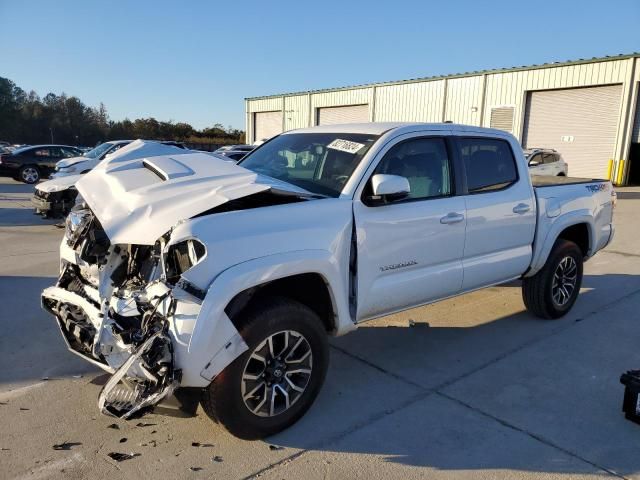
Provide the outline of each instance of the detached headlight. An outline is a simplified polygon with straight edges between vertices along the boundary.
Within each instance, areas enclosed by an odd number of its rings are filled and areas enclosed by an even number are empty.
[[[92,217],[92,213],[89,209],[84,208],[80,209],[72,209],[65,221],[65,228],[67,241],[69,245],[75,244],[80,234],[90,222]]]
[[[193,239],[189,239],[170,246],[164,256],[164,264],[165,276],[168,282],[173,283],[179,280],[180,276],[202,260],[206,254],[206,247],[200,241]]]

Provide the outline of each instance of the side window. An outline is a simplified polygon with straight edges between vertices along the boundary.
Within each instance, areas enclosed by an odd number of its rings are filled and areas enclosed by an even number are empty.
[[[445,142],[443,138],[421,138],[402,142],[389,149],[373,174],[389,174],[402,176],[408,179],[410,186],[410,192],[407,199],[425,199],[450,195],[452,191],[451,172]]]
[[[62,148],[62,152],[65,158],[75,157],[79,155],[78,152],[72,149],[66,148]]]
[[[537,166],[541,164],[542,164],[542,154],[540,154],[538,153],[529,158],[529,166]]]
[[[552,153],[546,153],[542,155],[543,161],[542,163],[546,164],[550,164],[558,161],[558,156]]]
[[[512,151],[508,142],[501,140],[482,138],[463,138],[459,142],[462,157],[465,167],[467,178],[468,193],[478,193],[502,189],[516,182],[518,177],[515,160]]]
[[[56,158],[60,158],[64,157],[63,152],[63,150],[59,147],[53,147],[49,149],[50,151],[50,156]]]
[[[40,157],[45,158],[52,156],[49,148],[43,148],[42,149],[38,149],[33,152],[36,157]]]

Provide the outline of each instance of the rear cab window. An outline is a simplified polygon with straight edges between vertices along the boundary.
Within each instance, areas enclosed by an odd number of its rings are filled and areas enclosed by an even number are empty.
[[[489,192],[504,189],[517,182],[518,178],[516,161],[509,143],[505,140],[486,138],[462,138],[458,140],[459,151],[466,173],[468,193],[472,194]]]

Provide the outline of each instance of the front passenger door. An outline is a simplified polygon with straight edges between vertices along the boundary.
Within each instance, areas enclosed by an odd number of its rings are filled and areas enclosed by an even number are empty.
[[[462,263],[465,235],[466,216],[464,198],[455,195],[453,169],[448,142],[442,137],[418,137],[414,136],[389,147],[368,179],[361,197],[354,200],[354,212],[357,240],[357,320],[361,321],[456,294],[460,291],[462,283]],[[409,197],[390,203],[371,203],[371,177],[376,174],[390,174],[406,177],[410,185]]]

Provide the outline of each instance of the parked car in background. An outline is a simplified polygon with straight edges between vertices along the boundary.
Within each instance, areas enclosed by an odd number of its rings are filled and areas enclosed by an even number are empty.
[[[100,161],[88,160],[81,163],[83,167],[77,169],[75,173],[69,173],[53,175],[51,179],[37,185],[31,201],[35,208],[35,213],[47,218],[61,218],[67,215],[76,202],[78,192],[75,187],[75,183],[82,178],[89,163],[94,162],[96,166]],[[123,161],[135,158],[150,158],[160,155],[177,155],[192,152],[181,145],[176,145],[172,142],[162,142],[138,140],[134,141],[107,142],[107,144],[118,143],[118,149],[112,149],[104,156],[105,160]]]
[[[113,153],[132,142],[132,140],[118,140],[103,143],[87,152],[75,157],[63,159],[58,162],[55,167],[55,172],[50,178],[55,178],[71,175],[84,174],[92,169],[103,159],[108,155]]]
[[[231,160],[238,161],[245,157],[247,154],[256,148],[256,146],[250,145],[226,145],[214,151],[213,153],[226,157]]]
[[[324,382],[329,360],[328,336],[347,334],[364,321],[519,278],[526,308],[539,317],[553,320],[568,313],[579,296],[584,263],[612,240],[613,190],[610,181],[553,177],[530,177],[521,146],[513,136],[501,130],[450,124],[370,123],[347,125],[328,125],[282,133],[235,165],[198,153],[125,159],[109,157],[75,184],[82,199],[67,216],[65,237],[60,246],[60,275],[55,285],[43,291],[42,306],[54,315],[68,348],[112,375],[99,394],[98,407],[106,414],[127,419],[142,414],[164,401],[193,414],[199,399],[206,413],[236,436],[250,440],[274,434],[298,421],[311,405]]]
[[[557,151],[553,149],[547,149],[537,148],[523,151],[528,162],[529,171],[531,175],[558,176],[568,176],[568,165]]]
[[[87,173],[91,170],[101,161],[108,156],[113,154],[122,148],[132,143],[132,140],[117,140],[103,143],[80,157],[72,158],[61,161],[56,165],[56,172],[51,177],[51,179],[63,177],[69,175],[75,175]],[[186,149],[183,143],[174,141],[166,141],[144,140],[146,142],[150,142],[178,148],[182,149]]]
[[[28,184],[33,184],[38,182],[42,178],[47,176],[54,171],[56,163],[61,160],[66,158],[77,157],[83,153],[76,147],[63,145],[38,145],[19,148],[10,153],[6,153],[0,154],[0,176],[10,177]]]

